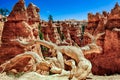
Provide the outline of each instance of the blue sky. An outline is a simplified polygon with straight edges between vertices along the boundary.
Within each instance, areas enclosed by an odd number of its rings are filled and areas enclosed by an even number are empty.
[[[40,15],[41,19],[46,20],[48,20],[48,15],[50,14],[52,15],[54,20],[58,20],[71,19],[83,20],[87,19],[87,15],[89,12],[93,13],[100,12],[100,13],[104,10],[109,12],[114,6],[117,1],[120,5],[120,0],[25,0],[26,5],[27,5],[31,2],[38,6],[40,9]],[[11,12],[11,8],[12,9],[14,5],[18,0],[0,0],[0,8],[8,8]]]

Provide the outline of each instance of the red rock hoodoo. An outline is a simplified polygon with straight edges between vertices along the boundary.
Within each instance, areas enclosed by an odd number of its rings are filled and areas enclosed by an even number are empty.
[[[111,10],[111,13],[107,14],[109,13],[104,12],[102,16],[100,17],[102,18],[93,18],[96,16],[91,16],[91,19],[90,16],[92,14],[89,14],[88,19],[88,25],[86,31],[87,31],[94,35],[101,32],[105,32],[105,35],[101,36],[98,40],[97,42],[99,46],[100,45],[103,49],[103,52],[100,54],[94,54],[86,55],[87,58],[91,61],[93,66],[92,70],[93,74],[102,75],[109,74],[107,75],[118,73],[120,73],[120,58],[119,60],[120,56],[120,22],[119,24],[120,20],[120,7],[117,3],[114,8],[114,9]],[[93,30],[89,29],[90,25]],[[93,27],[94,27],[95,27],[94,29]]]
[[[33,29],[29,24],[28,22],[30,21],[29,18],[30,20],[30,15],[28,15],[27,10],[24,3],[24,0],[19,0],[19,2],[17,2],[9,16],[7,18],[7,22],[5,22],[4,26],[1,41],[2,39],[2,43],[0,49],[0,64],[3,63],[8,60],[14,57],[19,54],[23,53],[24,52],[24,48],[26,48],[22,46],[16,41],[11,41],[14,39],[23,39],[27,41],[34,39],[35,39],[35,35],[34,37],[32,30]],[[35,21],[37,22],[39,21],[36,21],[35,19],[34,23]],[[40,20],[39,18],[38,20]]]

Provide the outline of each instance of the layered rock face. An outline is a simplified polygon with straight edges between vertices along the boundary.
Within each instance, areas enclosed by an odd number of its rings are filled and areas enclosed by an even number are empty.
[[[24,3],[24,0],[19,0],[19,2],[17,2],[12,11],[8,17],[7,20],[9,21],[5,22],[2,35],[2,43],[0,49],[0,64],[14,57],[19,54],[20,54],[24,52],[24,48],[26,47],[20,45],[17,41],[13,41],[16,39],[28,41],[35,39],[35,36],[33,35],[32,28],[28,23],[28,19],[29,19],[28,17],[27,10]]]
[[[119,23],[120,19],[120,6],[117,4],[116,4],[114,9],[112,9],[110,14],[108,14],[105,18],[104,17],[105,21],[102,21],[103,18],[100,18],[102,19],[98,22],[101,23],[101,24],[102,25],[98,24],[99,28],[97,27],[96,30],[97,28],[99,29],[94,31],[98,31],[94,33],[98,34],[96,33],[99,32],[105,32],[105,36],[104,34],[98,41],[101,39],[101,41],[100,45],[103,49],[103,52],[100,54],[94,54],[86,55],[86,56],[92,63],[93,68],[92,69],[93,74],[102,75],[109,74],[107,75],[118,73],[120,73],[120,62],[119,58],[120,54],[119,55],[120,51],[120,27]],[[100,28],[101,25],[101,30]],[[104,13],[105,15],[105,12]]]

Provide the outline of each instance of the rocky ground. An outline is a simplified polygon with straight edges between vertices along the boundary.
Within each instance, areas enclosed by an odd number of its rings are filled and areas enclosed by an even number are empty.
[[[91,75],[89,75],[87,80],[120,80],[120,75],[116,74],[117,75],[104,76],[100,76],[89,74]]]
[[[68,80],[67,77],[53,77],[53,76],[48,76],[45,78],[45,76],[42,76],[34,73],[29,73],[22,76],[20,78],[17,77],[16,79],[15,77],[11,76],[10,75],[8,76],[4,72],[3,74],[0,74],[0,80],[57,80],[58,79],[58,80]],[[111,75],[111,76],[96,76],[96,75],[93,75],[91,74],[87,77],[88,79],[85,80],[120,80],[120,75],[118,75],[116,74],[116,75]],[[40,77],[42,77],[40,78]],[[28,74],[29,74],[29,75]],[[30,76],[31,76],[31,77]],[[41,79],[42,78],[42,79]],[[73,80],[74,80],[74,79]],[[76,79],[75,80],[76,80]]]

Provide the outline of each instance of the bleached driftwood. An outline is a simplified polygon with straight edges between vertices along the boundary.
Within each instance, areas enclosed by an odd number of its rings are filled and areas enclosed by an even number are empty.
[[[113,31],[120,31],[120,29],[118,28],[113,28]]]
[[[91,39],[91,43],[86,45],[86,46],[81,47],[81,48],[84,52],[84,55],[94,53],[101,53],[102,51],[102,50],[101,46],[98,46],[97,43],[96,43],[98,38],[101,38],[99,37],[105,34],[105,32],[97,34],[98,35],[94,36],[87,32],[84,33]]]
[[[50,60],[46,60],[47,62],[51,64],[50,67],[50,71],[53,73],[60,74],[62,76],[69,76],[70,78],[85,79],[88,74],[89,74],[91,70],[91,66],[92,67],[90,62],[86,59],[85,58],[83,54],[81,49],[79,47],[71,46],[57,46],[57,45],[50,42],[49,42],[42,40],[35,40],[28,42],[28,43],[24,41],[20,41],[18,38],[17,41],[21,43],[24,46],[30,46],[34,44],[39,44],[44,46],[50,49],[52,53],[53,57],[55,57],[55,59],[51,58],[48,59]],[[67,65],[71,67],[72,69],[70,71],[66,71],[64,67],[66,65]],[[68,61],[64,56],[64,55],[70,58]],[[59,65],[59,66],[55,64],[58,63]]]

